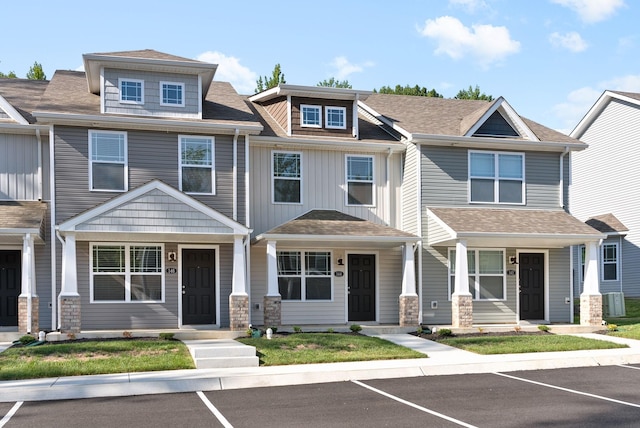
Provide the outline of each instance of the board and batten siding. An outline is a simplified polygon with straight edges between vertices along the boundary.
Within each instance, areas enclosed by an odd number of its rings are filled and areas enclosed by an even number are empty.
[[[417,146],[413,144],[408,144],[404,156],[404,168],[402,180],[402,192],[401,196],[402,200],[402,230],[418,235],[419,231],[419,214],[420,210],[419,203],[420,192],[419,183],[420,152]]]
[[[640,108],[624,101],[613,99],[603,110],[598,117],[583,134],[580,140],[588,144],[589,148],[572,156],[572,180],[570,198],[571,213],[581,220],[586,220],[590,217],[602,214],[613,213],[629,230],[623,240],[621,274],[625,297],[640,297],[640,219],[638,208],[640,204],[640,168],[638,168],[638,156],[640,144]]]
[[[272,153],[275,149],[262,146],[252,146],[250,150],[251,168],[250,188],[251,224],[254,236],[258,235],[314,209],[337,210],[356,217],[386,225],[385,216],[387,211],[386,184],[386,154],[374,154],[374,192],[375,206],[346,206],[346,154],[362,154],[364,153],[297,149],[287,149],[282,151],[302,153],[302,204],[288,204],[272,203]],[[392,207],[397,203],[392,199]]]
[[[41,138],[42,144],[41,164],[42,168],[41,174],[42,184],[38,175],[38,141],[35,135],[21,134],[8,134],[0,133],[0,200],[7,201],[35,201],[42,197],[43,200],[49,200],[49,161],[48,138],[44,134]]]
[[[103,93],[105,113],[155,116],[160,117],[175,117],[198,118],[200,113],[199,108],[199,89],[197,76],[172,73],[147,72],[104,68],[104,84]],[[143,104],[125,103],[120,102],[119,78],[140,80],[144,82],[143,95]],[[184,106],[161,105],[161,91],[160,82],[184,83]]]
[[[542,152],[525,152],[526,205],[496,204],[470,204],[468,193],[468,149],[449,147],[430,147],[422,145],[421,150],[421,165],[422,205],[427,207],[432,206],[457,206],[527,208],[558,208],[560,204],[559,200],[560,164],[559,154]]]

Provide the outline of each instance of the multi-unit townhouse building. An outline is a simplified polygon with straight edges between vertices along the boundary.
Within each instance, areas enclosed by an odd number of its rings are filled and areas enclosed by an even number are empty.
[[[26,331],[40,329],[67,332],[111,329],[226,328],[243,331],[250,323],[263,326],[373,324],[470,326],[475,323],[572,322],[573,314],[572,264],[570,246],[582,244],[587,248],[581,323],[599,325],[601,318],[596,245],[605,235],[568,214],[569,168],[573,152],[585,150],[586,144],[519,116],[502,97],[492,102],[385,95],[351,89],[282,85],[248,97],[238,95],[228,83],[212,81],[216,65],[147,50],[83,55],[85,72],[58,71],[49,82],[0,79],[0,149],[7,153],[0,161],[0,210],[22,210],[13,224],[6,215],[0,221],[0,253],[20,278],[11,283],[21,291],[5,299],[16,314],[2,325]],[[15,162],[18,157],[29,151],[28,162]],[[31,184],[30,192],[15,190]]]

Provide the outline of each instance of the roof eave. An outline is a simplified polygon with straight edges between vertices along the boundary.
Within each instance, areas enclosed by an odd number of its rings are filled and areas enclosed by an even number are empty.
[[[527,149],[539,151],[554,151],[561,152],[567,149],[571,151],[581,151],[589,146],[585,143],[558,142],[550,141],[534,141],[505,138],[479,137],[455,136],[427,134],[413,133],[410,140],[416,144],[422,144],[440,146],[453,146],[475,148],[483,148],[516,149],[520,150]]]
[[[282,146],[314,145],[316,147],[333,148],[337,149],[347,147],[354,150],[358,149],[363,150],[379,152],[388,152],[390,149],[392,153],[400,153],[406,151],[406,146],[400,142],[383,142],[377,143],[371,142],[367,142],[363,140],[343,139],[334,139],[336,140],[322,139],[295,138],[287,137],[288,138],[265,136],[256,136],[251,139],[251,144]]]
[[[258,235],[255,239],[256,242],[265,241],[291,241],[314,242],[342,241],[357,242],[381,242],[402,244],[408,242],[416,243],[421,241],[421,238],[416,236],[375,236],[353,235],[323,235],[301,234],[280,234],[265,233]]]
[[[351,89],[316,86],[309,86],[281,84],[276,87],[264,91],[249,97],[249,101],[254,102],[263,101],[267,101],[280,96],[292,96],[318,98],[325,98],[337,100],[364,100],[374,92],[370,91],[364,91]]]

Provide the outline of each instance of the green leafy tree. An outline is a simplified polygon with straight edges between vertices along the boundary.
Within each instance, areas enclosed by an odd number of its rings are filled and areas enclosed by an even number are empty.
[[[6,74],[0,71],[0,78],[17,78],[17,76],[14,71],[9,71],[9,73],[6,73]]]
[[[284,74],[282,73],[280,63],[276,64],[272,73],[271,77],[264,76],[259,78],[256,82],[256,88],[255,92],[258,93],[263,91],[277,86],[280,84],[284,84],[286,83]]]
[[[318,83],[317,86],[322,87],[328,87],[341,88],[352,89],[352,85],[346,80],[341,81],[337,80],[333,77],[329,78],[331,79],[326,79]]]
[[[389,94],[403,95],[418,96],[433,97],[442,98],[443,96],[433,89],[429,90],[428,88],[417,85],[413,86],[405,85],[407,86],[397,85],[393,88],[389,86],[383,86],[378,90],[374,89],[373,91],[374,93]]]
[[[464,90],[460,90],[454,98],[457,99],[478,100],[493,101],[493,96],[484,94],[486,93],[481,93],[479,86],[477,84],[474,89],[470,84],[468,89]]]
[[[26,78],[32,80],[46,80],[46,76],[44,72],[41,64],[36,61],[26,74]]]

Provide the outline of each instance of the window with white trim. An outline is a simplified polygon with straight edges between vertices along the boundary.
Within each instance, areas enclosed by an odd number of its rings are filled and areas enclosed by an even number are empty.
[[[359,205],[374,206],[374,160],[373,156],[355,155],[346,155],[346,172],[347,194],[347,205]]]
[[[475,151],[469,151],[469,200],[473,203],[523,204],[525,184],[524,171],[524,153]]]
[[[467,252],[469,283],[469,290],[474,300],[506,300],[506,288],[505,263],[504,250],[500,250],[488,249],[484,250],[476,249],[468,249]],[[455,275],[456,253],[456,249],[449,249],[449,288],[450,292],[449,296],[455,292]]]
[[[301,127],[313,127],[318,128],[322,127],[321,106],[315,105],[311,105],[301,104],[300,107]]]
[[[158,244],[118,244],[102,243],[91,245],[90,263],[91,267],[91,302],[164,302],[163,246]]]
[[[183,107],[185,104],[185,87],[184,83],[176,82],[160,82],[160,104],[166,106],[174,106]]]
[[[117,191],[126,191],[128,186],[127,155],[127,132],[102,131],[89,130],[89,160],[90,190]]]
[[[120,100],[121,103],[144,104],[144,81],[135,79],[125,79],[119,78]]]
[[[278,287],[282,300],[315,301],[332,299],[332,285],[331,252],[313,251],[277,251],[278,275]]]
[[[294,203],[298,204],[302,202],[301,195],[302,174],[301,171],[301,153],[293,152],[281,152],[275,151],[271,153],[273,158],[272,167],[272,194],[274,203]]]
[[[331,129],[346,129],[346,107],[325,106],[325,127]]]
[[[618,281],[618,243],[604,243],[601,248],[601,261],[602,281]]]
[[[214,137],[186,136],[179,136],[180,144],[180,190],[186,193],[203,194],[214,194],[215,185],[214,141]]]

